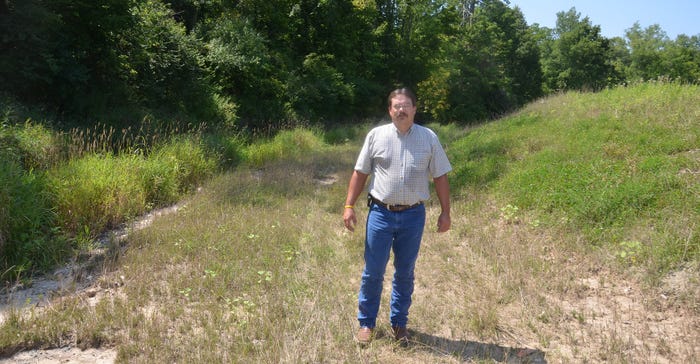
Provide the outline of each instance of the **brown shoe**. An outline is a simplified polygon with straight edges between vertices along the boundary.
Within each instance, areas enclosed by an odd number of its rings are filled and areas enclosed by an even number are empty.
[[[358,331],[357,336],[357,340],[360,345],[366,345],[370,343],[372,338],[373,331],[371,328],[367,327],[361,327]]]
[[[404,326],[392,326],[392,330],[394,335],[395,340],[399,342],[402,345],[407,345],[409,341],[409,334],[407,328]]]

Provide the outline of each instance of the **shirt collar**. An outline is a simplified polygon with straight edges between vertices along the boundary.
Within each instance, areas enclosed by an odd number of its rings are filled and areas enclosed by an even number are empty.
[[[414,129],[415,125],[415,121],[411,126],[407,131],[406,134],[401,134],[400,130],[397,127],[392,121],[391,124],[391,125],[393,129],[399,136],[403,136],[410,135]]]

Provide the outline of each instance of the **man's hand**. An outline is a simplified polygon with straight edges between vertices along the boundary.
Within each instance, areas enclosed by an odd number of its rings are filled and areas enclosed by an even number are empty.
[[[445,232],[449,230],[451,226],[451,218],[449,214],[450,213],[444,213],[444,212],[440,214],[440,215],[437,222],[437,232],[441,233]]]
[[[352,208],[345,208],[343,215],[344,224],[347,229],[352,232],[354,232],[355,226],[357,222],[357,220],[354,209]]]
[[[450,206],[449,188],[449,184],[446,173],[440,177],[434,178],[434,183],[437,195],[440,202],[441,212],[437,222],[438,232],[440,233],[448,231],[451,227]]]
[[[350,232],[354,231],[357,220],[353,207],[355,202],[360,194],[368,177],[368,175],[355,170],[352,175],[349,183],[347,197],[345,201],[345,206],[343,214],[344,225]]]

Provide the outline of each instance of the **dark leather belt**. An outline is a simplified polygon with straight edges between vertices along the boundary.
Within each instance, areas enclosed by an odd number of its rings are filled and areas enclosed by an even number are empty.
[[[383,207],[390,211],[395,212],[399,212],[407,210],[421,205],[424,202],[419,202],[415,204],[411,205],[392,205],[386,204],[370,195],[369,198],[371,201],[373,203]]]

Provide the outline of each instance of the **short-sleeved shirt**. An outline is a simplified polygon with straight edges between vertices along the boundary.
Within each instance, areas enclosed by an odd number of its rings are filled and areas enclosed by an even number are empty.
[[[447,173],[453,169],[436,134],[428,128],[415,124],[403,136],[392,122],[372,129],[367,135],[355,166],[356,171],[366,174],[373,174],[368,187],[368,192],[375,198],[387,204],[409,205],[428,200],[430,196],[429,187],[430,177],[437,178]]]

